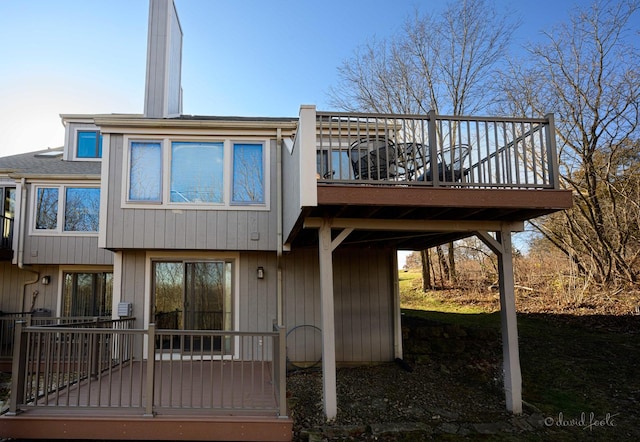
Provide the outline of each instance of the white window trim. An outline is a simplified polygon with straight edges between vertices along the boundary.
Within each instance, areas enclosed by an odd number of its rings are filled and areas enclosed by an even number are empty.
[[[152,275],[152,265],[153,261],[169,260],[194,261],[232,261],[233,273],[233,283],[232,306],[233,326],[232,331],[240,331],[240,252],[199,252],[177,251],[147,251],[145,259],[144,294],[144,307],[143,324],[145,329],[148,329],[150,323],[151,317],[153,295],[152,290],[153,286]],[[237,359],[240,357],[239,350],[239,340],[236,336],[236,341],[234,347],[233,359]],[[144,354],[147,354],[147,339],[144,342]],[[115,272],[114,274],[114,285],[115,283]],[[213,359],[221,359],[217,357]]]
[[[58,279],[57,277],[58,285],[57,291],[56,314],[60,318],[62,314],[63,291],[64,289],[64,281],[63,277],[64,273],[84,273],[111,272],[115,278],[114,266],[97,266],[75,265],[62,265],[58,267]],[[112,304],[115,302],[112,295]],[[114,284],[114,290],[115,288],[115,282]],[[113,304],[112,309],[113,311]]]
[[[229,175],[229,205],[233,207],[262,207],[267,205],[268,198],[270,187],[269,185],[270,181],[268,157],[268,150],[269,146],[268,141],[257,141],[237,139],[233,139],[229,141],[230,147]],[[262,156],[264,188],[263,187],[264,201],[255,203],[247,202],[233,202],[233,183],[234,163],[233,165],[234,147],[235,144],[262,144]]]
[[[92,157],[88,158],[84,157],[78,157],[77,153],[78,149],[78,132],[88,132],[95,131],[98,135],[102,135],[99,127],[94,124],[90,125],[74,127],[72,131],[72,138],[70,141],[71,146],[70,151],[70,156],[72,161],[78,161],[82,162],[86,161],[91,162],[102,162],[102,157]],[[104,144],[105,140],[103,134],[103,139],[102,154],[104,158],[104,149]]]
[[[268,138],[234,138],[191,136],[162,137],[158,136],[125,136],[123,144],[124,148],[122,166],[122,180],[121,209],[151,208],[195,210],[263,211],[270,211],[270,152],[271,144]],[[224,150],[223,159],[223,203],[182,203],[170,202],[171,142],[222,142]],[[161,183],[161,201],[129,201],[130,169],[130,148],[132,142],[141,142],[160,143],[161,147],[162,168]],[[264,202],[260,203],[242,203],[232,202],[233,168],[233,147],[234,143],[242,143],[263,144]]]
[[[58,183],[50,183],[44,182],[32,183],[32,187],[30,207],[29,232],[30,236],[79,236],[98,237],[100,225],[97,231],[64,231],[64,210],[66,206],[66,188],[88,188],[101,190],[100,183],[96,181],[91,183],[84,182],[80,183],[65,182],[64,184]],[[57,229],[36,229],[37,205],[37,191],[41,188],[58,188],[58,202],[57,225]]]

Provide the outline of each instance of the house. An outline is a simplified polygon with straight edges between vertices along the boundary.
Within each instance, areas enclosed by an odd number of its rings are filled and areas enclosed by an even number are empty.
[[[0,435],[18,438],[82,438],[173,440],[290,440],[292,424],[285,401],[286,367],[322,364],[324,409],[328,420],[336,416],[336,364],[386,362],[402,356],[396,251],[417,250],[476,234],[499,256],[506,406],[515,413],[523,411],[511,258],[511,233],[522,229],[524,220],[570,207],[572,194],[559,188],[552,115],[537,119],[364,114],[317,111],[314,106],[302,106],[295,118],[257,118],[183,115],[180,76],[182,31],[172,0],[151,0],[144,114],[61,115],[66,132],[64,147],[0,158],[0,187],[4,196],[0,271],[1,349],[10,349],[13,378],[10,411],[0,418]]]

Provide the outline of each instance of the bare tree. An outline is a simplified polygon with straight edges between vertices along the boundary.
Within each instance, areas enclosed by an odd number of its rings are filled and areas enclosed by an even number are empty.
[[[640,147],[640,78],[639,29],[632,27],[631,18],[639,13],[639,0],[623,0],[616,2],[595,1],[590,7],[575,11],[570,21],[545,34],[548,42],[528,48],[532,63],[524,68],[520,59],[503,79],[511,113],[542,115],[551,110],[556,112],[556,134],[559,149],[562,184],[574,193],[574,209],[541,219],[533,224],[541,234],[558,247],[576,263],[580,271],[600,282],[610,283],[620,279],[633,282],[638,280],[639,227],[638,182]]]
[[[498,67],[505,57],[511,38],[511,31],[518,23],[506,12],[501,13],[491,2],[483,0],[465,0],[450,3],[439,15],[422,15],[417,11],[406,20],[403,32],[388,40],[373,41],[359,48],[351,59],[344,62],[339,69],[340,83],[329,91],[332,105],[348,111],[419,114],[433,110],[438,114],[460,115],[480,112],[493,102]],[[442,248],[438,250],[439,261],[452,281],[456,278],[453,243],[449,243],[449,260],[443,258]]]

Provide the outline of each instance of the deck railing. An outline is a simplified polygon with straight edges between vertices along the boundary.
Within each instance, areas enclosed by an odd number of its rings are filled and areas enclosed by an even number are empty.
[[[258,333],[231,331],[198,331],[158,330],[152,323],[146,330],[130,328],[132,322],[115,321],[102,322],[97,326],[29,326],[21,322],[16,323],[16,328],[10,413],[36,408],[55,407],[121,409],[137,410],[142,414],[151,416],[170,409],[211,410],[242,412],[260,412],[286,416],[283,374],[285,356],[282,347],[285,339],[284,330]]]
[[[425,115],[362,114],[327,112],[316,112],[317,145],[316,150],[317,180],[322,183],[347,184],[474,187],[479,188],[515,188],[558,189],[558,168],[555,143],[553,114],[542,118],[502,118],[441,116],[431,112]]]
[[[77,325],[84,324],[89,327],[93,326],[96,322],[110,320],[110,318],[102,317],[85,316],[67,317],[53,317],[46,315],[41,315],[41,312],[36,311],[32,312],[20,312],[16,313],[4,312],[0,313],[0,359],[8,359],[13,356],[14,334],[16,321],[24,322],[28,325],[40,326],[65,325]]]

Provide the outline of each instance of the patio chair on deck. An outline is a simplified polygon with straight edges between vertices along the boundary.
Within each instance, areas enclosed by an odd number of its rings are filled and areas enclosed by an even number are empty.
[[[383,137],[365,137],[351,144],[349,151],[349,155],[353,170],[355,179],[362,180],[382,180],[395,178],[398,175],[397,158],[396,150],[393,142]]]
[[[440,181],[449,182],[458,182],[462,180],[462,177],[467,175],[469,169],[466,163],[471,151],[471,145],[462,144],[446,148],[438,152],[437,176]],[[433,168],[425,165],[425,173],[418,178],[418,181],[432,181],[433,178],[432,173]],[[424,149],[429,149],[425,145]]]

